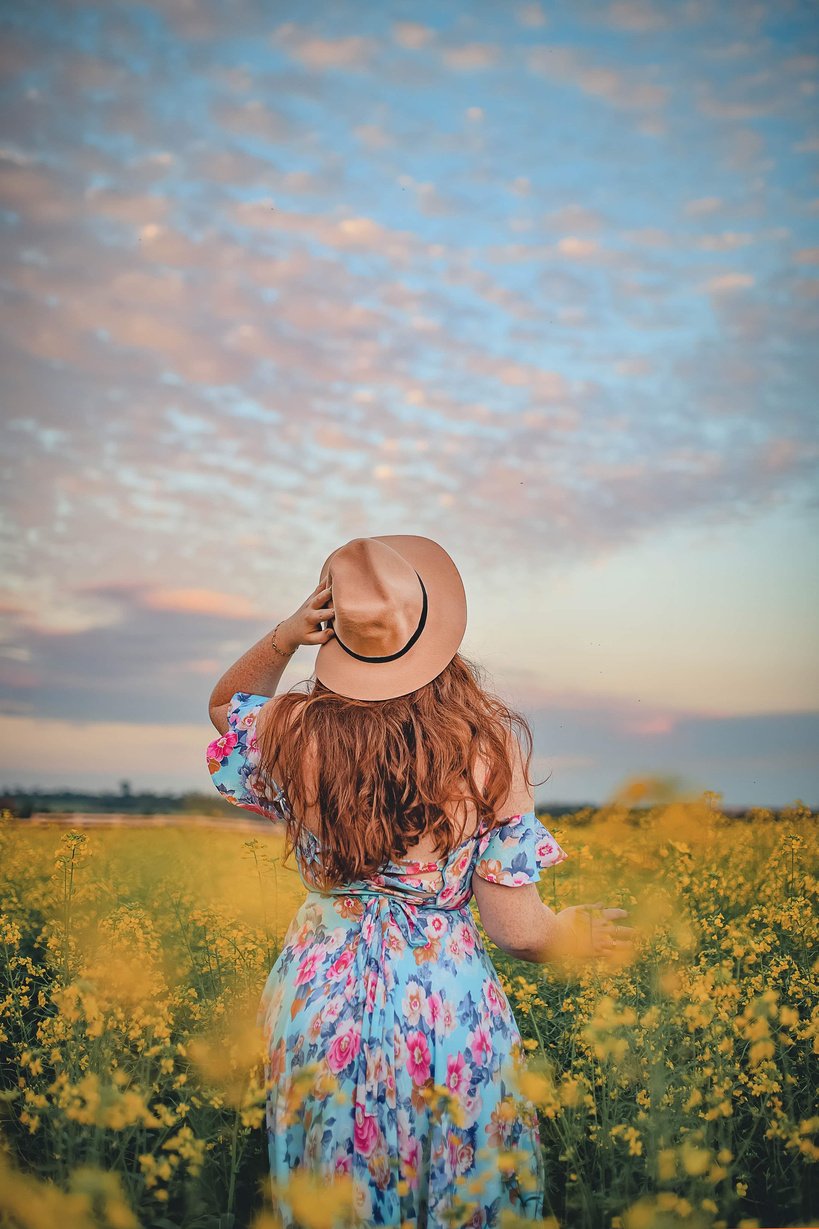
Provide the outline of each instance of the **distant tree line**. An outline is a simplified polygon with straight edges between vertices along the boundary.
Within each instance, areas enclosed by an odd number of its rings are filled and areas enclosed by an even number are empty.
[[[227,808],[234,809],[214,793],[202,793],[194,791],[179,793],[164,793],[145,790],[134,792],[129,788],[119,793],[76,791],[66,789],[46,790],[36,789],[14,790],[0,790],[0,810],[7,809],[17,818],[30,818],[33,813],[86,813],[101,814],[110,813],[144,815],[183,813],[203,815],[222,815]]]
[[[235,812],[235,808],[214,792],[189,791],[180,793],[145,791],[133,792],[129,781],[121,781],[119,793],[79,791],[64,789],[0,789],[0,811],[7,810],[16,818],[26,819],[37,813],[131,814],[138,816],[161,814],[183,814],[217,816]],[[750,807],[746,808],[718,807],[721,812],[731,818],[750,821],[763,818],[791,819],[811,817],[811,810],[799,799],[789,806],[777,808]],[[556,818],[572,814],[576,825],[590,823],[601,809],[598,803],[548,803],[535,805],[538,815],[547,814]],[[632,805],[629,809],[635,819],[653,808],[643,805]]]

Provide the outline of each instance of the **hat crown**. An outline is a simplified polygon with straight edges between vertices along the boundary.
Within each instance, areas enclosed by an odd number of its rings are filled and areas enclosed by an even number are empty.
[[[458,569],[446,550],[434,540],[419,535],[391,534],[354,538],[327,556],[320,572],[322,585],[331,584],[334,634],[320,644],[315,664],[315,678],[330,690],[353,699],[380,700],[407,695],[435,679],[454,657],[466,628],[466,595]]]
[[[417,572],[407,560],[390,546],[373,538],[359,537],[337,549],[329,558],[326,580],[332,587],[333,625],[336,636],[349,650],[366,657],[384,657],[399,652],[412,636],[419,624],[424,603],[423,590]]]

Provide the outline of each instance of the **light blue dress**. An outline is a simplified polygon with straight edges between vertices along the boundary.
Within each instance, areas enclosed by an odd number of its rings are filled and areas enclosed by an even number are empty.
[[[472,875],[512,887],[536,882],[542,870],[563,861],[567,854],[532,812],[510,816],[500,829],[476,833],[436,862],[390,862],[379,875],[322,893],[314,887],[309,870],[322,855],[316,838],[308,832],[295,854],[307,895],[293,919],[263,990],[257,1019],[265,1039],[267,1095],[266,1120],[272,1189],[285,1226],[294,1222],[282,1192],[291,1171],[300,1165],[325,1176],[348,1174],[352,1178],[356,1210],[362,1224],[436,1228],[497,1226],[502,1209],[512,1209],[524,1219],[537,1219],[543,1213],[544,1169],[535,1108],[516,1091],[515,1064],[523,1061],[519,1029],[469,908]],[[206,752],[214,786],[231,802],[280,822],[288,806],[281,792],[273,810],[260,802],[255,776],[259,761],[254,719],[268,697],[240,692],[231,697],[228,734],[211,742]]]

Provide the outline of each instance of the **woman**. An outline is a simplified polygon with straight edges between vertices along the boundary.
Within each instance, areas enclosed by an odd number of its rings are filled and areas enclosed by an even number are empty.
[[[533,740],[526,720],[484,691],[458,649],[466,627],[466,595],[455,564],[441,545],[418,535],[355,538],[329,555],[309,599],[229,669],[211,694],[210,716],[221,735],[206,749],[213,783],[233,803],[282,822],[307,892],[264,988],[258,1016],[266,1041],[267,1127],[274,1201],[286,1226],[295,1223],[286,1183],[297,1168],[330,1178],[349,1175],[357,1220],[374,1225],[455,1227],[497,1225],[505,1208],[529,1220],[542,1215],[544,1176],[536,1112],[515,1090],[521,1036],[468,904],[474,894],[486,934],[506,953],[538,963],[572,951],[589,955],[617,945],[613,920],[626,912],[610,908],[588,918],[579,905],[556,914],[541,902],[536,885],[540,872],[568,856],[535,816],[528,771]],[[312,690],[273,696],[286,663],[299,644],[319,644]],[[525,763],[511,723],[522,727],[529,745]]]

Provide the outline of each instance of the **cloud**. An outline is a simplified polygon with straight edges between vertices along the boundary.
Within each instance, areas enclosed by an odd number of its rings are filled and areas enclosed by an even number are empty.
[[[628,358],[615,360],[614,368],[618,375],[629,378],[639,378],[650,374],[654,369],[651,361],[643,357],[636,356]]]
[[[362,71],[369,67],[379,47],[375,39],[357,34],[331,39],[310,34],[306,29],[292,22],[278,26],[273,36],[274,46],[285,48],[289,55],[315,71],[342,69],[349,71]]]
[[[598,256],[600,250],[599,246],[595,240],[578,238],[574,236],[567,236],[557,241],[556,250],[562,255],[574,259],[585,259]]]
[[[244,137],[253,136],[259,137],[273,144],[291,141],[298,138],[303,128],[279,109],[259,99],[251,99],[242,103],[219,101],[215,102],[211,109],[213,119],[223,127],[233,131]]]
[[[559,81],[574,86],[589,95],[600,99],[615,107],[627,110],[660,110],[665,106],[670,96],[667,87],[649,81],[639,80],[636,75],[608,66],[594,63],[581,51],[568,46],[543,45],[532,49],[528,54],[527,59],[530,70],[546,77],[550,81]]]
[[[721,198],[713,196],[696,199],[686,202],[684,208],[687,214],[695,216],[701,216],[710,214],[719,211],[724,207],[724,203]]]
[[[651,248],[658,249],[669,249],[675,242],[675,238],[668,232],[658,227],[645,227],[640,229],[623,232],[623,238],[643,249]]]
[[[368,123],[354,128],[354,135],[364,146],[372,150],[385,149],[395,145],[395,139],[381,126],[376,124]]]
[[[698,237],[695,245],[702,250],[709,251],[729,251],[749,245],[755,241],[755,237],[747,232],[724,231],[720,234],[703,235]]]
[[[445,216],[459,213],[462,208],[457,201],[442,194],[434,183],[415,181],[411,175],[401,175],[398,181],[401,187],[410,189],[413,193],[418,211],[427,216]]]
[[[729,272],[707,279],[704,285],[707,290],[713,293],[721,293],[730,292],[740,289],[745,289],[756,284],[753,275],[739,272]]]
[[[459,72],[469,72],[491,67],[498,62],[500,55],[500,49],[494,45],[485,43],[474,42],[457,46],[442,48],[441,57],[446,67]]]
[[[191,615],[210,615],[231,619],[245,620],[263,617],[263,612],[246,598],[237,594],[199,588],[168,588],[161,587],[145,592],[143,603],[145,610],[165,611]]]
[[[542,4],[537,2],[518,5],[515,10],[515,15],[519,24],[526,28],[534,29],[543,27],[547,24],[547,20],[543,10]]]
[[[561,207],[551,210],[544,215],[544,222],[549,229],[556,232],[569,230],[575,233],[598,233],[602,228],[605,222],[604,216],[600,211],[593,209],[581,202],[572,202]]]
[[[605,10],[604,19],[607,25],[617,29],[640,34],[665,30],[673,27],[686,14],[686,6],[690,12],[692,6],[680,4],[673,8],[659,3],[652,3],[648,0],[617,0]]]
[[[434,40],[435,32],[431,27],[415,22],[404,21],[395,23],[392,28],[394,41],[406,49],[417,50],[426,46]]]

